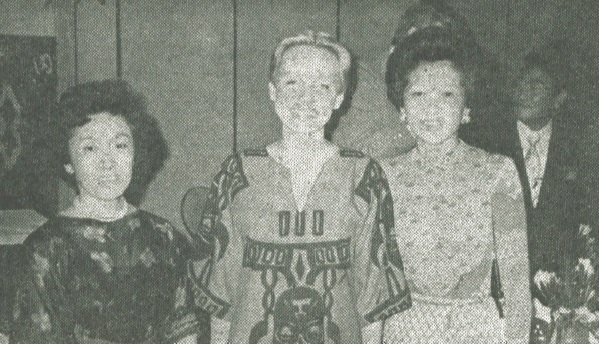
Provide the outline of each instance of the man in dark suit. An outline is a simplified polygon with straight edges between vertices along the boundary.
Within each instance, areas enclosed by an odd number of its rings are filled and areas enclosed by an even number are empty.
[[[569,126],[569,120],[565,105],[567,94],[563,75],[567,75],[564,66],[557,65],[546,56],[536,53],[531,53],[526,57],[513,92],[513,121],[502,127],[489,131],[487,149],[511,157],[515,162],[521,182],[527,211],[529,248],[531,279],[538,270],[557,271],[562,257],[573,257],[574,243],[580,218],[581,201],[583,197],[577,182],[579,165],[577,136]],[[533,284],[532,294],[535,299],[535,308],[541,308],[538,300],[544,301],[541,294]],[[544,324],[539,324],[533,319],[533,330],[543,330]],[[539,318],[546,318],[538,313]]]

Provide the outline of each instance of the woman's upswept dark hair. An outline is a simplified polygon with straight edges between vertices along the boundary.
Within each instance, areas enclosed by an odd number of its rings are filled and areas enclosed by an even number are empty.
[[[163,166],[169,154],[167,143],[155,118],[148,114],[145,97],[139,93],[134,91],[127,81],[111,79],[100,81],[93,81],[73,86],[65,90],[54,108],[48,138],[49,144],[53,151],[57,169],[63,179],[76,188],[76,179],[64,170],[64,165],[70,163],[69,146],[69,141],[72,137],[74,129],[89,123],[91,115],[102,113],[109,113],[123,118],[131,130],[134,148],[134,158],[132,180],[125,193],[125,198],[131,203],[136,205],[140,203],[149,184]]]
[[[474,33],[469,26],[465,17],[458,12],[444,0],[420,0],[420,2],[414,4],[408,8],[402,17],[393,37],[392,45],[399,45],[408,36],[417,31],[433,24],[446,30],[457,39],[475,44],[476,41]]]
[[[416,69],[420,64],[441,61],[450,61],[455,69],[461,74],[462,84],[465,90],[465,96],[467,106],[472,92],[476,70],[470,63],[470,59],[465,56],[466,52],[461,40],[456,40],[455,37],[442,28],[438,27],[428,27],[419,30],[405,38],[394,50],[389,56],[386,68],[386,80],[388,97],[398,110],[403,106],[403,95],[409,81],[410,73]]]

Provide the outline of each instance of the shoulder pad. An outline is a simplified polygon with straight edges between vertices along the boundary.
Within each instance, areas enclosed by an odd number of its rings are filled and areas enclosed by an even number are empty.
[[[264,157],[268,156],[268,153],[266,149],[264,148],[248,148],[243,151],[244,156],[255,156]]]

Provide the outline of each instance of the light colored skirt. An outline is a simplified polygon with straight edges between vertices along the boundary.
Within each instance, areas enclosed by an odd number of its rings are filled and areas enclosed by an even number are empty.
[[[386,320],[384,325],[383,344],[399,344],[403,343],[416,344],[443,344],[452,343],[475,344],[498,344],[503,342],[504,330],[493,299],[489,297],[479,300],[463,302],[453,302],[445,300],[439,302],[414,295],[412,308],[401,313],[397,314]]]

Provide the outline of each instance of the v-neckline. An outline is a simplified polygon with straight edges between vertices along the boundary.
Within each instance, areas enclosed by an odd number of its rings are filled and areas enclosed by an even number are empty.
[[[335,151],[328,157],[324,160],[319,170],[316,174],[314,179],[307,189],[302,205],[296,197],[294,190],[293,177],[293,173],[289,167],[284,164],[271,154],[271,150],[267,149],[268,155],[271,160],[285,172],[286,178],[286,187],[289,192],[291,201],[295,210],[299,212],[304,211],[309,203],[312,194],[315,187],[318,183],[323,175],[325,170],[330,163],[334,158],[339,156],[339,148],[335,146]]]

